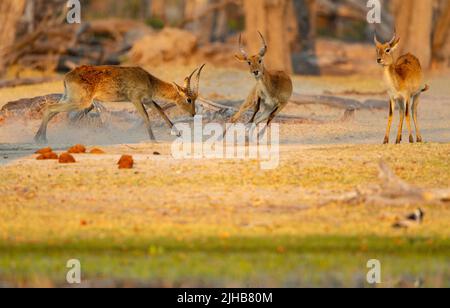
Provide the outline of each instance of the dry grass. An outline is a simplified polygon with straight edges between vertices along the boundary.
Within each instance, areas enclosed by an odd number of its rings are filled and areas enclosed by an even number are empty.
[[[402,178],[421,187],[447,187],[450,182],[449,144],[435,144],[388,146],[282,147],[281,167],[271,171],[260,171],[258,162],[210,160],[198,161],[171,159],[168,145],[141,145],[133,150],[123,146],[107,148],[107,155],[76,155],[77,164],[63,167],[56,162],[41,162],[29,157],[0,168],[0,192],[2,196],[0,235],[0,261],[11,266],[11,258],[17,261],[31,256],[49,258],[41,267],[51,272],[37,275],[55,281],[54,262],[73,252],[78,255],[85,255],[90,269],[90,278],[108,277],[140,279],[146,283],[166,284],[198,282],[204,272],[208,285],[241,284],[252,276],[238,278],[240,271],[230,271],[237,277],[222,277],[204,257],[211,254],[225,272],[233,262],[249,262],[248,249],[259,246],[261,257],[255,266],[266,266],[268,262],[290,265],[297,258],[309,256],[311,264],[318,267],[320,262],[330,262],[334,272],[335,261],[344,262],[349,266],[343,271],[349,276],[340,282],[350,286],[355,265],[343,252],[362,254],[359,258],[382,254],[390,262],[401,262],[393,257],[392,252],[412,252],[403,256],[406,267],[419,260],[418,273],[426,273],[425,266],[436,263],[436,277],[448,277],[448,271],[441,271],[450,252],[448,243],[450,212],[449,206],[422,205],[427,214],[424,225],[401,231],[391,228],[393,222],[415,208],[407,204],[399,207],[335,204],[320,207],[323,193],[343,193],[356,187],[377,183],[377,161],[384,158]],[[150,250],[159,256],[150,267],[162,266],[156,275],[137,275],[133,266],[126,272],[114,262],[130,262],[132,258],[134,250],[144,267]],[[126,152],[134,155],[136,166],[132,171],[118,170],[116,164],[120,154]],[[191,273],[195,279],[189,280],[189,270],[182,270],[178,256],[181,252],[194,265]],[[281,266],[272,273],[278,278],[276,285],[283,285],[290,268]],[[25,282],[29,281],[33,269],[19,262],[17,266]],[[233,249],[231,255],[225,254],[221,245],[215,249],[214,243],[230,242],[224,246]],[[163,266],[178,268],[179,272],[168,275]],[[102,257],[105,249],[115,256],[107,260]],[[422,254],[427,250],[434,251],[435,259]],[[323,282],[308,281],[306,285],[327,285]],[[106,271],[101,275],[95,269],[95,263]],[[5,277],[10,277],[11,268],[3,269]],[[327,254],[337,255],[333,261],[325,259]],[[196,253],[188,254],[192,244]],[[390,275],[397,277],[402,274],[394,271]],[[414,244],[418,242],[418,251],[414,253]],[[150,155],[157,150],[162,156]],[[293,255],[279,256],[290,251]]]

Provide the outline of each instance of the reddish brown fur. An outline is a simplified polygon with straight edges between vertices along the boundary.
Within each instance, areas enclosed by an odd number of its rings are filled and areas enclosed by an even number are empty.
[[[237,122],[244,113],[251,108],[254,108],[254,113],[249,123],[255,122],[256,124],[265,123],[269,126],[273,119],[284,109],[292,95],[293,89],[293,85],[290,76],[283,71],[271,71],[266,69],[264,65],[264,58],[267,48],[265,41],[262,35],[260,35],[263,42],[263,46],[259,54],[251,56],[247,55],[240,42],[241,55],[236,55],[237,61],[246,62],[249,66],[250,72],[256,79],[257,83],[238,112],[232,118],[232,123]],[[257,118],[256,116],[262,107],[264,107],[263,111]]]
[[[151,140],[155,140],[148,115],[144,105],[149,105],[157,111],[172,129],[173,124],[155,100],[162,99],[174,102],[191,116],[195,116],[195,102],[198,96],[198,85],[201,72],[204,66],[194,71],[190,76],[185,79],[185,87],[165,82],[138,67],[104,66],[81,66],[67,74],[65,78],[65,94],[60,103],[49,107],[45,112],[42,124],[35,138],[37,142],[46,142],[46,131],[48,122],[57,114],[61,112],[80,111],[87,113],[92,110],[95,102],[132,102],[145,121],[149,135]],[[192,89],[191,78],[197,70],[196,85]]]
[[[403,122],[406,115],[406,117],[409,134],[409,141],[414,143],[414,138],[412,134],[412,130],[410,116],[410,107],[411,107],[414,121],[416,128],[417,142],[421,142],[422,138],[420,131],[417,117],[420,94],[428,90],[428,85],[423,86],[423,72],[419,60],[413,55],[409,53],[401,56],[395,61],[393,54],[398,45],[400,39],[395,36],[389,43],[380,43],[375,36],[375,41],[377,53],[377,60],[378,64],[382,65],[384,69],[384,77],[388,90],[390,98],[390,104],[388,124],[384,141],[385,144],[389,143],[389,138],[395,104],[398,101],[400,108],[400,117],[399,126],[396,143],[400,143],[402,138]]]

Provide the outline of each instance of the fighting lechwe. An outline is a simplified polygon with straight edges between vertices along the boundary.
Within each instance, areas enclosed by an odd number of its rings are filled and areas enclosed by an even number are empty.
[[[254,112],[249,123],[254,123],[257,125],[264,123],[269,126],[273,120],[283,109],[287,104],[292,95],[293,89],[292,81],[289,75],[283,71],[273,71],[266,69],[264,62],[264,58],[268,49],[266,42],[262,34],[259,32],[263,46],[257,55],[249,56],[245,50],[242,43],[242,37],[239,38],[239,46],[241,54],[235,56],[238,61],[245,62],[249,65],[250,71],[256,80],[256,84],[240,109],[231,119],[232,123],[236,123],[249,109],[253,108]],[[262,108],[262,113],[258,114]]]
[[[199,85],[201,73],[205,65],[193,71],[185,80],[184,86],[160,80],[143,69],[138,67],[104,66],[84,66],[77,68],[66,75],[64,80],[65,88],[65,93],[61,100],[58,104],[51,105],[46,108],[41,126],[35,137],[35,141],[39,143],[47,143],[46,133],[48,122],[60,112],[84,111],[87,113],[93,109],[96,102],[132,102],[145,122],[150,139],[155,142],[155,137],[152,130],[150,120],[144,105],[151,105],[161,116],[172,129],[173,124],[155,100],[162,99],[173,102],[191,116],[195,117],[196,111],[195,104],[199,94]],[[197,72],[195,83],[191,79]]]
[[[402,137],[404,119],[406,118],[409,134],[409,140],[412,144],[414,141],[411,125],[411,120],[410,107],[412,112],[414,122],[416,129],[417,142],[422,142],[418,120],[418,110],[419,100],[421,93],[427,91],[429,87],[423,84],[423,72],[419,60],[413,55],[409,53],[401,56],[396,61],[393,55],[399,43],[400,39],[394,34],[393,38],[388,43],[381,43],[375,34],[374,40],[377,52],[377,63],[384,67],[384,78],[387,86],[390,99],[389,110],[389,117],[387,129],[384,141],[385,144],[389,143],[389,139],[395,105],[396,101],[399,106],[399,112],[400,116],[399,125],[396,142],[397,144],[401,143]]]

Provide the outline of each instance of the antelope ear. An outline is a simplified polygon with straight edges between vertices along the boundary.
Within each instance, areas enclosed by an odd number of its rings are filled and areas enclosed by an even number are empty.
[[[178,84],[174,82],[171,84],[173,84],[178,92],[184,94],[185,92],[184,88],[178,85]]]
[[[391,49],[394,50],[398,47],[398,44],[400,40],[400,38],[396,38],[392,44],[390,44]]]
[[[236,54],[235,57],[235,59],[239,61],[239,62],[243,62],[247,61],[246,57],[245,57],[242,55]]]

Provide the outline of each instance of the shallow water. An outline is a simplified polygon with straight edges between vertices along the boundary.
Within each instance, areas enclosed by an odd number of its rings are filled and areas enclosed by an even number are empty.
[[[12,144],[4,143],[0,143],[0,165],[6,164],[14,160],[34,154],[38,149],[43,147],[36,144],[26,143],[21,144],[21,143]],[[53,148],[57,151],[67,148],[63,145]]]

